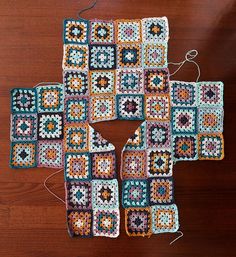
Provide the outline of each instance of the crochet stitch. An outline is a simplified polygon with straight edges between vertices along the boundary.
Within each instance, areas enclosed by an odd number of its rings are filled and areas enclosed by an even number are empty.
[[[179,225],[178,210],[174,200],[173,166],[176,161],[197,160],[221,160],[224,156],[223,123],[223,82],[200,82],[170,81],[167,59],[169,32],[167,17],[153,17],[141,19],[124,19],[113,21],[75,19],[66,19],[64,23],[63,42],[63,84],[46,84],[29,89],[25,88],[16,88],[11,91],[11,148],[10,165],[14,168],[42,167],[64,169],[67,223],[70,236],[84,237],[101,236],[114,238],[118,236],[120,227],[119,194],[116,167],[115,147],[89,125],[96,122],[115,120],[143,120],[141,124],[127,141],[122,151],[120,176],[122,180],[122,204],[125,209],[125,229],[129,236],[149,236],[160,233],[178,231]]]

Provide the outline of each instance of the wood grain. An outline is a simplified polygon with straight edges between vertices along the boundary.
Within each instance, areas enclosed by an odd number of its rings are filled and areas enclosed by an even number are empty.
[[[96,238],[81,240],[69,238],[66,230],[65,207],[43,189],[43,180],[54,170],[44,169],[11,170],[8,165],[9,159],[9,107],[10,103],[9,92],[12,87],[31,87],[42,81],[62,81],[62,22],[64,18],[76,18],[78,10],[88,5],[91,1],[63,0],[0,0],[0,118],[1,123],[0,138],[1,145],[0,150],[0,257],[48,257],[59,256],[81,257],[85,256],[102,257],[112,256],[116,257],[153,257],[182,256],[228,257],[235,256],[236,228],[235,170],[236,164],[235,148],[236,142],[235,131],[236,121],[235,117],[236,81],[235,69],[236,59],[236,2],[232,0],[190,0],[186,1],[176,0],[169,1],[165,0],[118,0],[114,1],[100,0],[95,8],[84,14],[84,18],[90,19],[95,17],[103,19],[136,18],[159,16],[167,16],[169,20],[171,38],[169,42],[169,61],[181,61],[188,49],[197,49],[200,54],[198,58],[201,68],[201,80],[222,80],[225,84],[225,159],[219,162],[203,161],[178,163],[174,168],[175,190],[175,199],[179,208],[181,229],[185,236],[170,247],[169,242],[176,236],[170,233],[149,238],[130,238],[125,235],[123,213],[122,209],[121,236],[117,239]],[[93,125],[96,129],[115,145],[119,165],[120,161],[120,152],[125,142],[139,124],[138,122],[113,121]],[[196,78],[196,70],[191,64],[187,64],[174,78],[183,80],[192,81]],[[50,186],[63,197],[63,175],[61,174],[51,180]]]

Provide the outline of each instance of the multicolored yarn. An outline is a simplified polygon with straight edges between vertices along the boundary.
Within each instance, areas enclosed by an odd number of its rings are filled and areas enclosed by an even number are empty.
[[[113,21],[107,21],[97,20],[95,19],[90,21],[90,44],[111,44],[115,43],[114,25]]]
[[[14,141],[32,141],[37,140],[37,114],[12,114],[11,117],[11,140]]]
[[[39,167],[58,168],[63,168],[64,158],[63,144],[62,140],[46,140],[48,141],[42,140],[38,140],[38,155],[37,166]]]
[[[81,237],[103,236],[113,238],[119,235],[120,218],[119,207],[119,194],[116,169],[115,147],[91,127],[89,123],[118,119],[133,120],[144,120],[129,139],[123,149],[120,174],[122,181],[122,204],[125,209],[125,229],[129,236],[149,236],[160,233],[179,231],[178,209],[174,202],[173,165],[178,160],[221,160],[224,156],[223,123],[223,82],[198,82],[170,81],[167,59],[169,32],[167,17],[128,20],[104,21],[100,20],[68,19],[64,21],[64,50],[62,66],[63,70],[63,84],[39,86],[35,89],[17,88],[11,91],[12,100],[11,107],[11,152],[10,165],[14,168],[29,168],[33,167],[64,168],[68,230],[70,235]]]

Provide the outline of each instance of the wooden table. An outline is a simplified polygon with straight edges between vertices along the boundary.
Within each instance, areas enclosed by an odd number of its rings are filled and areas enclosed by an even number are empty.
[[[9,168],[9,113],[10,105],[9,90],[14,87],[32,87],[40,81],[62,81],[62,22],[64,18],[76,18],[78,10],[88,5],[92,1],[62,0],[0,0],[0,111],[1,118],[0,177],[0,257],[44,257],[61,256],[126,257],[179,256],[183,257],[218,256],[226,257],[235,256],[236,231],[235,170],[235,150],[236,144],[235,127],[236,78],[235,74],[236,54],[236,9],[234,0],[191,0],[185,1],[175,0],[169,1],[141,0],[100,0],[95,8],[84,14],[84,18],[114,19],[119,18],[137,18],[159,16],[168,16],[170,26],[169,61],[181,61],[188,49],[197,49],[200,53],[197,59],[201,67],[201,80],[222,80],[225,84],[225,160],[217,162],[210,161],[180,162],[174,167],[175,197],[179,210],[181,229],[185,236],[170,247],[169,242],[177,236],[173,234],[156,235],[149,238],[129,238],[124,232],[124,212],[121,210],[121,236],[115,240],[103,238],[81,239],[70,239],[66,230],[65,207],[44,189],[43,181],[54,170],[46,169],[37,169],[13,170]],[[115,144],[119,165],[121,148],[140,122],[113,121],[93,125],[106,138]],[[197,74],[196,68],[191,64],[187,64],[174,78],[182,80],[195,81]],[[50,187],[63,197],[63,173],[51,180]]]

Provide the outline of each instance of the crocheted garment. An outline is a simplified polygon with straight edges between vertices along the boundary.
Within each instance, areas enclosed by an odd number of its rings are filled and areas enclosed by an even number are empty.
[[[118,183],[116,177],[115,147],[91,127],[89,123],[116,119],[131,120],[143,120],[143,122],[127,142],[123,149],[120,175],[122,179],[122,204],[125,209],[125,221],[126,231],[129,236],[146,236],[166,232],[175,232],[179,229],[178,212],[173,195],[173,163],[180,160],[220,160],[224,157],[223,128],[223,82],[198,82],[169,81],[169,72],[167,66],[167,45],[169,37],[169,31],[167,17],[129,20],[104,21],[98,20],[78,20],[68,19],[64,21],[63,84],[39,86],[35,89],[17,88],[12,90],[11,142],[11,156],[10,165],[14,168],[29,168],[33,167],[64,168],[68,230],[70,235],[82,237],[99,236],[118,237],[120,224]]]

